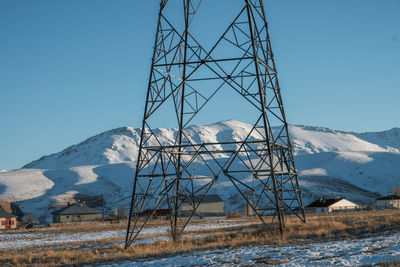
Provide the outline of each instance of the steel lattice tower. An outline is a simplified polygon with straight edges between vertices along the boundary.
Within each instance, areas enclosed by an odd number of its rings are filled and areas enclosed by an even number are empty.
[[[171,212],[170,221],[172,237],[176,239],[185,228],[203,199],[217,180],[222,178],[230,181],[263,223],[272,225],[283,231],[285,214],[294,214],[305,222],[305,217],[290,139],[281,96],[264,7],[262,0],[242,0],[243,6],[213,45],[207,48],[197,38],[192,28],[202,0],[161,0],[153,55],[144,114],[126,238],[125,247],[129,247],[158,209],[167,209]],[[195,142],[185,129],[188,125],[222,88],[238,94],[243,101],[243,107],[255,109],[254,125],[244,138],[240,140],[213,143]],[[151,119],[167,112],[172,112],[176,118],[178,128],[168,144],[159,140],[159,132],[155,132],[151,126]],[[191,209],[182,213],[181,204],[190,202]],[[182,19],[175,14],[181,10]],[[142,221],[143,215],[147,215]]]

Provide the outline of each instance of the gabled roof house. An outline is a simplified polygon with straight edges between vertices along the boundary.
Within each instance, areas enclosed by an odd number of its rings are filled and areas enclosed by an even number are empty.
[[[52,211],[53,219],[53,223],[62,223],[75,222],[90,221],[101,220],[102,216],[101,212],[87,206],[86,205],[86,204],[82,202],[83,203],[78,203],[70,204],[60,209],[53,212]]]
[[[327,198],[321,197],[308,205],[306,208],[306,212],[309,213],[314,213],[319,214],[330,213],[334,211],[348,211],[360,208],[357,204],[350,201],[344,198]]]

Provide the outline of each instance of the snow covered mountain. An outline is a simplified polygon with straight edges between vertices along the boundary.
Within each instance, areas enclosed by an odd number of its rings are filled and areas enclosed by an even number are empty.
[[[128,127],[123,127],[108,131],[90,138],[81,143],[71,146],[60,152],[47,156],[45,156],[24,166],[23,168],[50,169],[68,168],[76,166],[96,165],[134,162],[137,156],[140,137],[140,129]],[[395,151],[394,146],[388,149],[380,146],[357,137],[353,134],[320,127],[298,126],[289,126],[289,130],[296,155],[305,154],[311,154],[324,152],[347,151],[367,151],[376,152]],[[252,125],[232,120],[221,122],[205,126],[189,126],[186,130],[187,135],[194,141],[198,143],[203,142],[208,143],[226,141],[241,140],[245,138],[251,129]],[[158,140],[164,144],[173,143],[173,139],[177,132],[177,129],[154,129]]]
[[[140,130],[129,127],[121,127],[92,137],[79,144],[69,147],[60,152],[41,158],[26,165],[22,169],[0,173],[0,199],[11,201],[18,201],[23,211],[30,211],[39,216],[48,216],[57,204],[64,203],[74,198],[77,194],[94,195],[105,195],[107,212],[122,205],[128,206],[140,136]],[[384,132],[355,134],[320,127],[298,126],[290,126],[289,131],[295,151],[295,157],[305,204],[321,195],[328,196],[341,195],[364,204],[371,203],[378,194],[389,194],[391,186],[400,185],[400,177],[398,173],[400,168],[400,129],[396,128]],[[213,142],[244,139],[252,126],[242,122],[229,120],[204,126],[191,126],[186,129],[187,135],[196,142]],[[235,197],[236,192],[233,185],[221,179],[214,186],[213,191],[223,197]],[[164,143],[170,143],[177,129],[155,129],[156,137]]]
[[[354,133],[354,135],[362,139],[388,149],[394,148],[398,150],[400,149],[400,128],[393,128],[391,129],[386,131],[378,132],[356,133]]]

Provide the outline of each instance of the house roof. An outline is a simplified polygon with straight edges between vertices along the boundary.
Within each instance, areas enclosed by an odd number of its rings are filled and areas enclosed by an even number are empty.
[[[394,200],[399,199],[400,201],[400,196],[398,195],[388,195],[390,196],[386,196],[376,199],[379,200]]]
[[[0,218],[3,218],[16,217],[16,216],[10,213],[9,213],[6,211],[4,209],[1,205],[0,207]]]
[[[71,215],[90,214],[96,214],[101,212],[87,206],[83,203],[75,203],[70,205],[69,205],[53,212],[51,213],[54,215]]]
[[[205,196],[204,197],[201,202],[202,203],[223,202],[221,201],[223,201],[219,196],[219,195],[214,194],[210,194]],[[185,203],[192,203],[193,199],[189,196],[186,196],[184,200],[182,201]],[[194,197],[194,203],[199,203],[202,197],[197,195],[197,196]]]
[[[328,207],[342,200],[346,198],[331,198],[329,199],[322,197],[309,204],[307,207]]]

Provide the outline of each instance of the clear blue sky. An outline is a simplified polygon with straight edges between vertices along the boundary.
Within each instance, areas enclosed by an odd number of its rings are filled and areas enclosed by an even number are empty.
[[[53,153],[103,131],[122,126],[139,127],[143,112],[146,88],[154,38],[159,1],[105,0],[0,0],[0,169],[12,169],[17,168],[43,155]],[[293,124],[315,125],[350,131],[378,131],[400,126],[400,0],[332,0],[328,1],[314,0],[265,0],[271,35],[288,121]],[[213,1],[218,9],[226,2],[240,4],[241,0]],[[244,120],[245,114],[232,114],[230,118]],[[222,114],[216,120],[228,119]],[[204,27],[213,27],[206,21]]]

